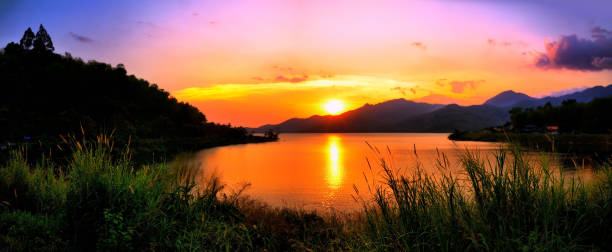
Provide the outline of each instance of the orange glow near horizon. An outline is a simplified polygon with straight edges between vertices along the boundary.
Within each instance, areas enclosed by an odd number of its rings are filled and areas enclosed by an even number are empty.
[[[192,104],[205,114],[209,121],[249,127],[258,127],[265,124],[276,124],[292,118],[305,118],[315,115],[342,113],[359,108],[367,103],[374,104],[400,98],[417,102],[445,104],[473,105],[480,104],[500,92],[510,89],[533,96],[541,96],[552,92],[574,87],[572,83],[591,82],[590,86],[611,84],[589,77],[588,73],[575,73],[569,76],[562,71],[549,78],[547,72],[530,73],[530,69],[522,69],[518,74],[507,76],[490,76],[486,79],[476,78],[461,74],[454,75],[448,74],[442,78],[422,76],[423,79],[404,80],[381,76],[345,75],[328,76],[324,78],[316,76],[298,83],[286,82],[273,82],[211,85],[206,87],[195,87],[176,90],[170,93],[179,100]],[[566,83],[557,87],[549,87],[545,85],[532,85],[526,88],[508,86],[508,83],[524,81],[529,78],[534,83]],[[330,97],[341,102],[343,109],[336,113],[326,109],[327,100],[320,100],[325,97]]]
[[[145,18],[133,25],[138,36],[124,45],[126,51],[103,51],[91,57],[117,59],[114,63],[124,63],[130,73],[158,84],[179,100],[195,105],[212,122],[249,127],[280,123],[291,118],[305,118],[315,115],[342,113],[362,106],[400,98],[428,103],[476,105],[501,92],[511,90],[533,96],[542,96],[553,92],[585,86],[607,85],[612,83],[611,71],[578,71],[566,69],[543,69],[535,66],[535,55],[546,51],[546,43],[561,35],[577,34],[579,38],[589,38],[590,25],[559,26],[545,26],[533,21],[542,18],[539,7],[521,3],[420,1],[363,2],[348,1],[277,1],[233,2],[222,1],[209,5],[205,3],[177,6],[177,11],[167,11],[161,19]],[[342,101],[343,109],[325,109],[324,98]],[[565,24],[568,15],[557,16]]]

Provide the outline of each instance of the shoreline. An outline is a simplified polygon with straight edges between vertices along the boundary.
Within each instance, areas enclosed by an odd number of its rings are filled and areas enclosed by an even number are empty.
[[[449,140],[458,141],[502,142],[510,142],[518,144],[531,150],[571,154],[582,156],[594,156],[596,159],[609,157],[612,152],[612,134],[590,134],[582,133],[576,134],[562,133],[558,134],[542,133],[526,133],[504,132],[495,132],[486,130],[468,131],[457,131],[449,135]]]
[[[197,172],[186,163],[171,169],[163,164],[146,165],[135,170],[128,159],[115,160],[111,155],[112,147],[105,141],[80,143],[68,165],[63,167],[48,163],[33,166],[26,161],[23,153],[0,165],[0,208],[0,227],[8,231],[0,235],[0,244],[10,250],[121,250],[127,248],[137,251],[154,250],[206,250],[213,248],[242,251],[265,250],[273,251],[380,250],[481,250],[487,246],[491,250],[503,250],[509,246],[554,251],[569,247],[608,250],[610,222],[605,222],[612,212],[609,202],[612,196],[612,170],[608,167],[597,172],[597,179],[582,183],[553,178],[553,173],[538,171],[551,169],[549,165],[528,163],[521,157],[511,161],[505,155],[522,157],[523,153],[516,149],[500,152],[492,170],[476,155],[466,155],[467,161],[461,163],[471,183],[461,184],[456,177],[434,178],[418,171],[408,176],[398,174],[384,162],[380,162],[384,177],[379,187],[369,193],[357,194],[362,207],[353,213],[318,211],[287,207],[275,207],[242,194],[242,189],[228,194],[220,192],[224,187],[217,176],[205,179],[202,190],[196,190]],[[463,189],[476,192],[474,198]],[[533,239],[534,235],[545,238]]]

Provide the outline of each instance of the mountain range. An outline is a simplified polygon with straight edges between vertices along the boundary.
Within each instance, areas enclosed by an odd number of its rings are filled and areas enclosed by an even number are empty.
[[[515,107],[532,108],[543,105],[549,102],[553,105],[559,105],[565,100],[574,99],[578,102],[588,102],[595,98],[612,96],[612,84],[607,86],[597,86],[573,93],[555,97],[551,96],[540,98],[532,97],[522,93],[515,92],[511,90],[505,91],[489,99],[480,105],[462,106],[455,104],[433,104],[417,102],[403,99],[395,99],[372,105],[366,104],[359,108],[336,115],[316,115],[306,118],[292,118],[281,123],[264,125],[250,130],[256,132],[263,132],[270,129],[280,132],[396,132],[451,132],[455,130],[475,130],[505,124],[509,119],[509,110]]]

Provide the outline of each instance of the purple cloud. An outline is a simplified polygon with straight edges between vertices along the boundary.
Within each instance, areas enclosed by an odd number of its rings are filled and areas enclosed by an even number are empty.
[[[575,35],[561,36],[555,41],[546,44],[546,53],[541,53],[536,56],[535,63],[536,66],[544,69],[566,69],[586,71],[596,71],[612,69],[612,32],[600,27],[594,27],[591,31],[592,35],[592,39],[585,39],[579,38]]]
[[[94,42],[94,40],[88,37],[81,35],[78,34],[73,32],[69,32],[69,35],[74,39],[79,42],[86,43],[90,43]]]
[[[607,30],[598,26],[591,28],[592,38],[595,39],[604,39],[608,36],[612,36],[612,31]]]
[[[155,29],[159,29],[159,26],[154,23],[149,21],[144,21],[140,20],[135,22],[139,25],[140,25]]]

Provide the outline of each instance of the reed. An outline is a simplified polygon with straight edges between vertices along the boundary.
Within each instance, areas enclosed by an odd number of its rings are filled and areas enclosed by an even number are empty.
[[[409,173],[399,173],[381,153],[378,163],[383,169],[382,179],[384,183],[373,188],[373,204],[364,200],[364,221],[368,223],[364,231],[369,241],[367,249],[386,250],[439,251],[518,251],[545,251],[608,250],[612,249],[609,241],[612,237],[608,231],[611,227],[612,173],[608,167],[598,171],[595,179],[587,183],[579,177],[568,177],[563,172],[552,170],[550,161],[543,156],[537,161],[530,160],[515,145],[505,149],[501,148],[489,159],[479,156],[476,151],[466,150],[460,159],[463,173],[458,174],[451,171],[447,158],[441,153],[437,162],[440,173],[436,176],[424,173],[419,164]]]
[[[592,180],[585,181],[554,170],[545,157],[536,162],[528,158],[517,148],[499,149],[493,158],[480,156],[477,151],[466,150],[461,157],[461,174],[451,170],[451,162],[440,152],[437,164],[440,173],[428,174],[418,160],[407,170],[395,169],[389,150],[381,151],[373,147],[380,157],[370,163],[371,174],[365,177],[371,185],[368,192],[356,192],[355,199],[364,206],[362,212],[350,215],[342,213],[328,214],[300,209],[272,207],[243,195],[243,189],[228,194],[217,177],[201,177],[198,166],[181,159],[172,162],[139,166],[130,161],[130,150],[126,146],[119,154],[107,136],[91,140],[70,138],[65,141],[73,148],[70,160],[56,164],[48,157],[41,157],[37,163],[28,163],[24,149],[12,151],[9,161],[0,166],[0,247],[10,251],[39,250],[158,250],[289,251],[352,250],[446,251],[587,250],[612,250],[610,244],[612,225],[612,171],[608,168],[601,168]],[[383,169],[381,174],[372,172],[378,168]]]

